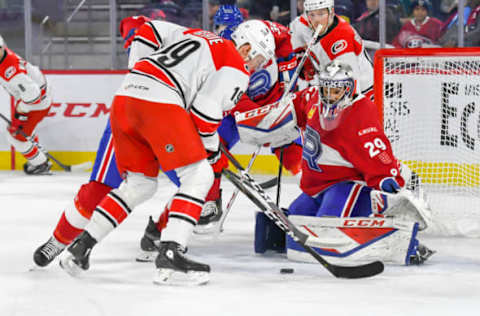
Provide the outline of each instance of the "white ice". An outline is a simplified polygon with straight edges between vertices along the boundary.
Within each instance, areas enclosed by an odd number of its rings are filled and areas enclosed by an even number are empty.
[[[189,255],[212,266],[211,282],[205,286],[187,287],[173,287],[157,286],[152,283],[154,268],[153,263],[139,263],[134,260],[138,250],[139,241],[150,214],[157,216],[175,188],[161,177],[158,192],[152,200],[138,207],[126,221],[94,249],[91,256],[91,268],[79,278],[70,277],[54,262],[45,269],[30,271],[33,266],[32,255],[34,250],[50,236],[65,205],[71,200],[81,184],[89,178],[87,173],[71,174],[59,172],[52,176],[28,177],[19,172],[0,172],[1,227],[0,232],[0,316],[80,316],[219,315],[336,315],[480,315],[480,240],[454,237],[438,238],[424,236],[423,241],[430,247],[438,251],[426,265],[417,267],[387,266],[381,275],[367,279],[355,280],[336,279],[318,264],[292,263],[281,254],[255,255],[253,249],[253,219],[255,207],[243,195],[238,199],[225,225],[225,232],[216,240],[209,236],[194,236],[189,247]],[[285,206],[300,193],[293,180],[288,178],[283,182],[281,204]],[[230,197],[233,187],[224,180],[224,203]],[[295,273],[287,275],[278,273],[281,268],[295,268]]]

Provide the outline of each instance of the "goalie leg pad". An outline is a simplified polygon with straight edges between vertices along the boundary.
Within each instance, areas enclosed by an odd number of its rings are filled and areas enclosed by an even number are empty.
[[[371,188],[355,182],[341,182],[331,186],[320,195],[317,199],[318,201],[321,195],[322,197],[319,208],[316,216],[354,217],[361,216],[369,216],[372,212],[371,210],[370,195]]]
[[[327,249],[313,247],[329,261],[336,264],[355,264],[377,260],[397,264],[406,265],[410,264],[410,258],[416,251],[418,244],[416,237],[419,228],[417,223],[398,221],[392,219],[368,217],[344,218],[330,218],[299,216],[289,216],[290,220],[304,232],[313,236],[319,236],[328,240],[338,240],[339,246],[333,246]],[[314,262],[312,257],[307,254],[302,247],[287,236],[287,256],[291,261]]]
[[[285,253],[286,251],[285,246],[286,234],[271,220],[262,212],[258,212],[256,216],[255,223],[255,236],[254,247],[255,253],[264,253],[268,250],[272,250],[281,253]]]

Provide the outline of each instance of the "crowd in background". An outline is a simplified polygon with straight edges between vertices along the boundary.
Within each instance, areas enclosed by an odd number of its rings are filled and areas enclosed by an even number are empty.
[[[412,48],[419,47],[454,47],[458,45],[458,0],[386,0],[386,42],[396,47]],[[335,0],[335,12],[354,26],[364,40],[379,41],[379,0]],[[160,18],[193,27],[201,27],[202,0],[153,0],[140,13],[156,18]],[[237,0],[237,6],[241,9],[245,19],[252,19],[257,18],[275,21],[288,26],[291,20],[290,9],[290,1],[270,0]],[[464,16],[465,46],[480,46],[480,0],[465,0]],[[211,18],[223,1],[219,0],[209,0],[209,14]],[[297,0],[297,15],[303,14],[303,0]]]

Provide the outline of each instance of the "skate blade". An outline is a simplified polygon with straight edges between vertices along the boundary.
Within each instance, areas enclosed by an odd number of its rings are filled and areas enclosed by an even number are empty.
[[[136,260],[138,262],[153,262],[158,254],[158,251],[147,251],[141,250],[141,252],[137,255]]]
[[[59,262],[60,267],[70,275],[74,277],[78,277],[80,275],[85,271],[73,261],[73,255],[69,255],[65,257],[60,259]]]
[[[186,273],[169,269],[162,268],[156,270],[155,275],[153,281],[154,284],[161,285],[187,286],[206,285],[209,281],[209,272],[191,271]]]
[[[218,227],[218,221],[216,222],[209,223],[205,225],[197,225],[195,226],[193,231],[195,234],[202,235],[208,235],[213,234],[218,230],[217,225]]]

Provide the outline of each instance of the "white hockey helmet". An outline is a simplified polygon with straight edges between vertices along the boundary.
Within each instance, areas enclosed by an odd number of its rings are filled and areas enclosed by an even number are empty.
[[[334,60],[319,71],[319,77],[318,81],[319,89],[319,100],[320,122],[323,129],[330,130],[335,129],[339,124],[342,116],[343,110],[351,105],[356,91],[356,86],[357,86],[353,71],[350,65]]]
[[[305,0],[304,3],[304,12],[322,9],[326,8],[328,9],[332,9],[334,6],[334,0]]]
[[[0,34],[0,48],[6,47],[5,46],[5,42],[2,36]]]
[[[245,44],[250,44],[251,48],[250,52],[248,54],[249,59],[252,60],[258,56],[264,56],[264,62],[269,60],[275,57],[275,42],[274,37],[267,25],[263,22],[259,20],[250,20],[240,24],[231,35],[233,41],[238,49]]]

